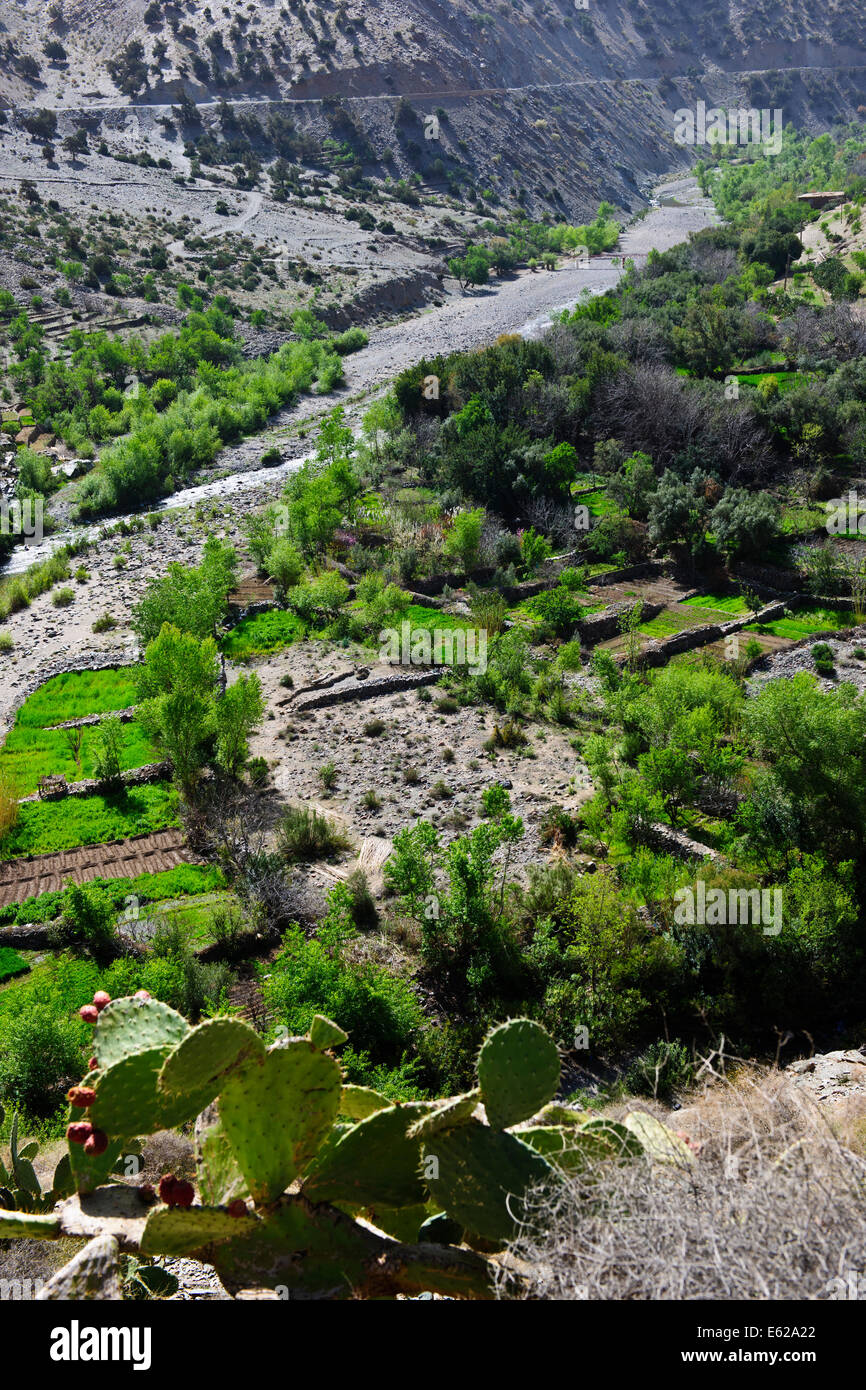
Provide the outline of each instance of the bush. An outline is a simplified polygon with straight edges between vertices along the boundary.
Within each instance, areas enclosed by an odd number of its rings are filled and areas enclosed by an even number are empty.
[[[106,612],[94,621],[92,625],[92,629],[94,633],[101,633],[113,630],[118,626],[118,620],[109,613]]]
[[[64,608],[70,605],[74,601],[75,593],[73,589],[68,587],[64,587],[54,591],[52,595],[52,604],[56,607]]]
[[[115,941],[116,908],[102,888],[92,883],[82,884],[69,883],[65,892],[60,929],[61,939],[64,943],[79,947],[96,959],[103,958],[108,954]]]
[[[79,1019],[59,1012],[53,1004],[29,998],[17,1012],[0,1019],[0,1094],[5,1100],[35,1116],[49,1115],[60,1101],[65,1084],[81,1075],[81,1047],[86,1029]]]
[[[409,985],[380,966],[345,962],[338,951],[346,936],[324,927],[319,937],[307,940],[301,928],[294,927],[286,935],[281,953],[267,966],[268,978],[261,981],[266,1006],[276,1022],[289,1028],[292,1034],[303,1034],[309,1027],[314,1014],[321,1013],[331,1018],[351,1034],[355,1056],[367,1054],[365,1061],[399,1065],[425,1020]]]
[[[277,834],[277,844],[279,852],[289,862],[304,861],[327,856],[350,845],[347,837],[327,818],[318,814],[313,808],[297,806],[290,808],[281,821]]]
[[[650,1096],[665,1101],[669,1100],[674,1093],[688,1087],[694,1076],[694,1064],[688,1049],[679,1041],[666,1041],[660,1040],[649,1047],[630,1064],[625,1077],[626,1086],[633,1094]]]
[[[248,760],[247,769],[251,784],[256,787],[263,787],[267,782],[269,775],[269,767],[267,761],[264,757],[256,757]]]
[[[349,329],[335,337],[330,345],[342,356],[358,351],[369,343],[369,336],[364,330],[357,326]]]

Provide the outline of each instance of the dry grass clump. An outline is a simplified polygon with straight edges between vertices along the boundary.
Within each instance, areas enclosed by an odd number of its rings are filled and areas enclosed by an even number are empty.
[[[571,1176],[562,1189],[533,1194],[525,1226],[509,1252],[528,1276],[524,1297],[551,1300],[793,1300],[840,1297],[849,1271],[866,1272],[866,1159],[840,1139],[823,1111],[779,1073],[741,1073],[735,1082],[719,1080],[695,1106],[669,1118],[698,1151],[694,1163],[674,1166],[645,1159],[599,1165]],[[503,1278],[501,1296],[513,1296]]]
[[[0,846],[17,824],[19,809],[16,790],[6,771],[0,770]]]

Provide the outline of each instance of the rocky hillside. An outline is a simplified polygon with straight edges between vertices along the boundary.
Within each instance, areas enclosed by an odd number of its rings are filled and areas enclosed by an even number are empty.
[[[624,210],[640,206],[640,191],[658,172],[684,163],[688,154],[673,142],[673,111],[704,96],[705,100],[783,108],[784,119],[819,126],[851,115],[865,97],[863,0],[839,0],[819,7],[797,0],[780,11],[765,0],[757,4],[624,0],[581,8],[584,0],[500,0],[485,11],[464,0],[381,0],[373,6],[347,0],[316,5],[300,0],[251,0],[246,5],[197,0],[88,0],[8,0],[0,30],[0,106],[63,108],[72,115],[132,105],[145,108],[169,105],[185,93],[195,102],[281,104],[301,135],[346,145],[365,162],[396,178],[419,173],[427,183],[471,186],[490,201],[573,218],[584,217],[604,195]],[[217,118],[215,110],[200,115],[206,132]]]

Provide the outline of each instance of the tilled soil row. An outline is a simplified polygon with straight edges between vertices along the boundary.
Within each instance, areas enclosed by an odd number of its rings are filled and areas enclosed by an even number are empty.
[[[0,907],[51,891],[60,891],[69,880],[81,883],[97,878],[113,879],[163,871],[188,863],[200,862],[185,845],[183,832],[177,829],[168,830],[136,836],[109,844],[88,846],[68,851],[6,862],[0,866]]]

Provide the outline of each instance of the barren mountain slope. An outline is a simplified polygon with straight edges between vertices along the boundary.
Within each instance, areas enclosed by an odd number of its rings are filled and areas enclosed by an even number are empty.
[[[195,0],[57,0],[52,4],[5,0],[0,9],[0,101],[12,107],[53,106],[70,110],[168,104],[185,91],[197,102],[289,100],[292,120],[312,137],[343,139],[349,127],[369,143],[368,155],[398,177],[420,171],[427,179],[456,164],[505,203],[520,199],[530,211],[584,216],[601,195],[626,208],[639,204],[639,188],[660,170],[684,164],[685,154],[673,141],[673,111],[699,98],[782,108],[785,119],[821,123],[850,115],[865,98],[866,13],[862,0],[841,0],[819,7],[801,0],[780,9],[767,3],[717,5],[627,0],[580,8],[584,0],[519,0],[478,10],[464,0],[379,0],[373,4],[262,0],[228,4]],[[430,140],[428,118],[439,108],[442,118],[437,140]]]

